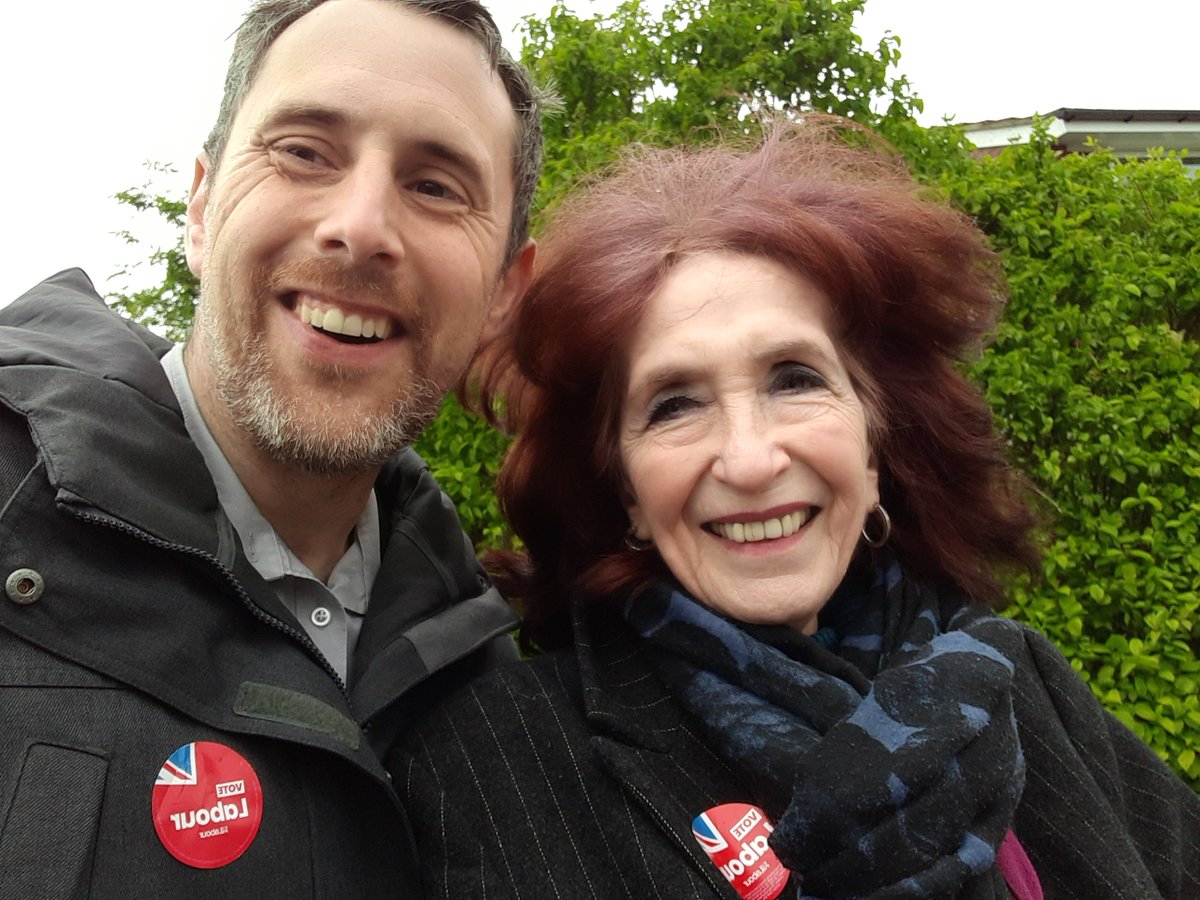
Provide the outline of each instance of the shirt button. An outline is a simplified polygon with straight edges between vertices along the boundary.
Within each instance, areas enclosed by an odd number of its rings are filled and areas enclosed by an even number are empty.
[[[312,612],[310,618],[314,625],[322,628],[329,624],[331,617],[330,611],[324,607],[317,607]]]

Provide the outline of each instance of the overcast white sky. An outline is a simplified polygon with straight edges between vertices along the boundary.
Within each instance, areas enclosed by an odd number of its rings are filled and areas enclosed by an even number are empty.
[[[215,115],[233,31],[250,0],[61,0],[57,3],[20,3],[7,15],[0,41],[0,80],[7,124],[0,145],[0,184],[2,188],[0,306],[58,269],[81,265],[102,291],[121,289],[129,280],[110,276],[149,253],[124,245],[111,234],[125,227],[147,235],[152,218],[134,219],[113,198],[113,193],[147,180],[146,161],[166,162],[178,169],[176,176],[157,176],[159,191],[182,193],[190,182],[191,162]],[[1048,112],[1060,107],[1200,109],[1200,75],[1194,44],[1200,32],[1200,4],[1194,0],[1157,0],[1135,5],[1105,0],[869,0],[858,32],[872,44],[887,29],[902,38],[902,69],[926,104],[925,122],[934,123],[946,114],[962,122]],[[522,15],[546,13],[553,0],[492,0],[490,5],[514,53],[520,44],[514,31]],[[615,0],[567,2],[579,13],[613,7]],[[145,271],[132,277],[138,286],[156,281]]]

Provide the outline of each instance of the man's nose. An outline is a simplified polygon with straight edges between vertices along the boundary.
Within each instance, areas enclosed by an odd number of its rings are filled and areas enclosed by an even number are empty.
[[[321,253],[337,256],[349,265],[374,264],[388,266],[396,265],[404,257],[404,247],[401,234],[402,202],[398,185],[389,165],[384,160],[360,160],[329,192],[326,208],[316,229],[315,238]]]

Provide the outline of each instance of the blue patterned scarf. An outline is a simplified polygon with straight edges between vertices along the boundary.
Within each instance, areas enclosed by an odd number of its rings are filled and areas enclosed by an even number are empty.
[[[654,659],[669,689],[701,724],[713,747],[744,775],[756,798],[777,823],[770,846],[797,878],[801,898],[992,898],[1008,896],[994,863],[1024,786],[1024,764],[1013,717],[1010,687],[1022,637],[1016,623],[904,579],[898,566],[890,563],[859,588],[851,577],[822,613],[822,631],[813,639],[782,627],[745,626],[721,617],[674,588],[658,587],[635,597],[625,608],[626,619],[658,652]]]

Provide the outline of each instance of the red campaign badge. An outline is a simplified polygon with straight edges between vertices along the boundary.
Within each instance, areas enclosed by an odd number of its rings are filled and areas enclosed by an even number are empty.
[[[694,837],[743,900],[774,900],[784,891],[790,875],[768,844],[768,837],[774,829],[760,808],[745,803],[730,803],[711,808],[694,819],[692,825]]]
[[[177,749],[162,765],[153,788],[152,812],[155,829],[162,844],[174,858],[194,868],[211,869],[227,865],[242,855],[256,837],[262,819],[263,803],[261,785],[251,765],[238,753],[223,744],[202,741],[187,744]]]

